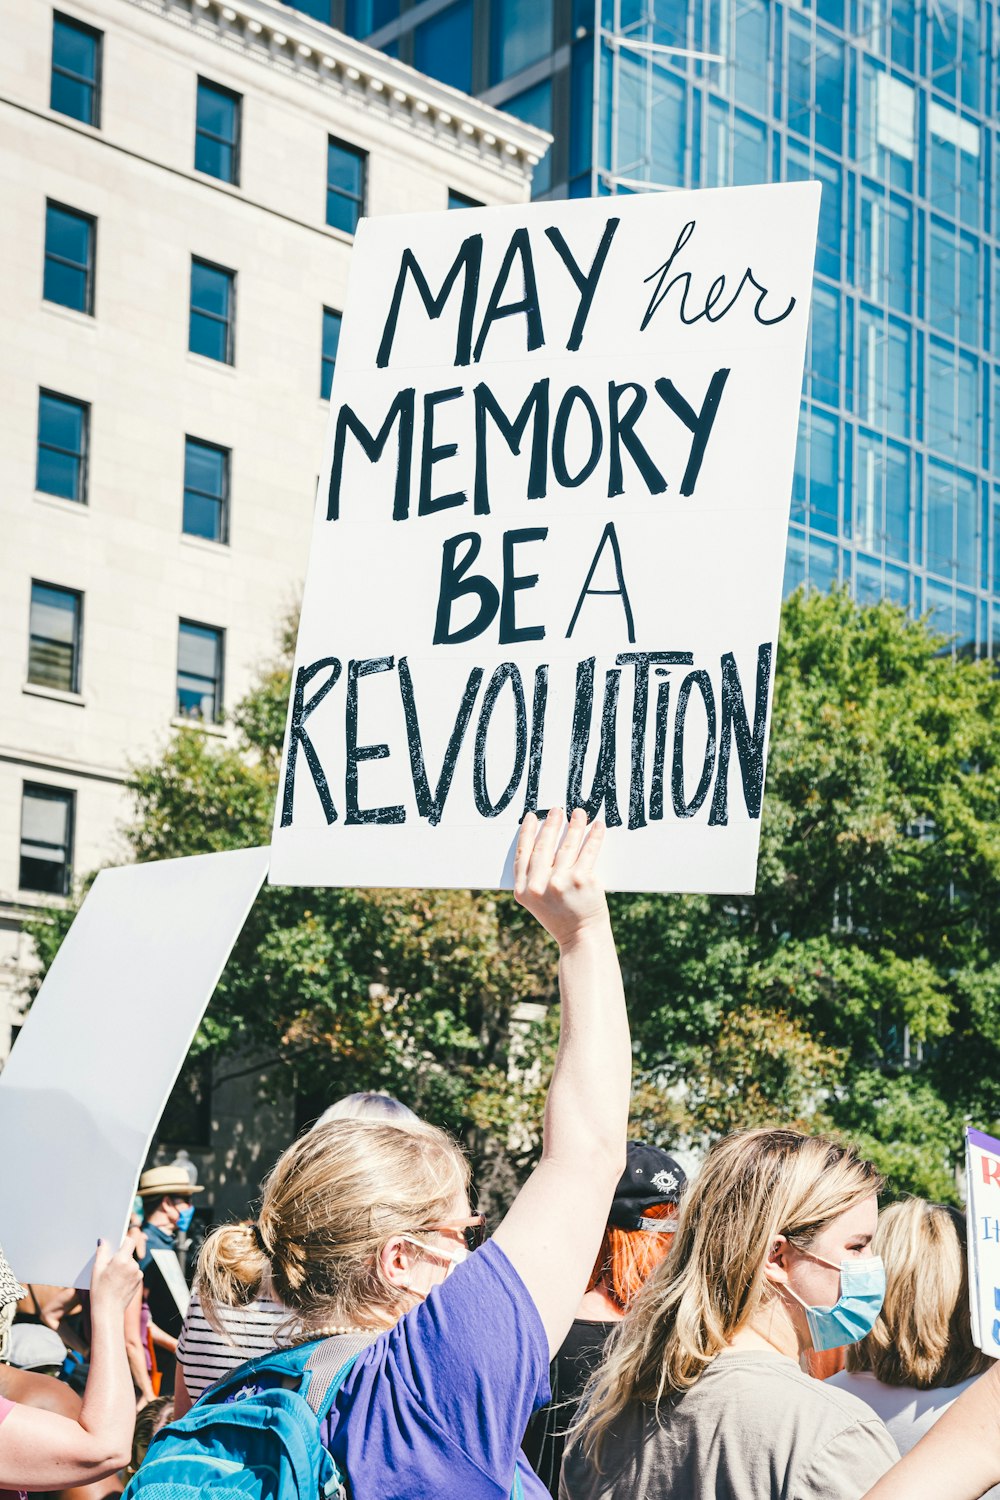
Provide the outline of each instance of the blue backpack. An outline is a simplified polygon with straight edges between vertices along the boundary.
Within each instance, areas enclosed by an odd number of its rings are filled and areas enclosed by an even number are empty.
[[[308,1402],[307,1394],[314,1372],[306,1367],[319,1339],[286,1350],[272,1352],[244,1365],[209,1389],[184,1417],[163,1427],[152,1439],[146,1457],[124,1493],[131,1500],[199,1500],[199,1496],[223,1500],[308,1500],[313,1497],[347,1500],[346,1480],[321,1441],[320,1430],[358,1356],[349,1357],[335,1374],[317,1412]],[[293,1378],[297,1385],[257,1384],[258,1376],[269,1381]]]

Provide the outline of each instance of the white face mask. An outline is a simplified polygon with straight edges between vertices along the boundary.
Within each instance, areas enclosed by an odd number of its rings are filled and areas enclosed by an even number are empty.
[[[456,1266],[462,1263],[467,1259],[470,1252],[463,1247],[451,1251],[428,1245],[413,1236],[403,1235],[399,1237],[419,1248],[426,1254],[443,1261],[449,1262],[445,1275],[446,1280]],[[422,1301],[427,1301],[427,1293],[407,1284],[403,1284],[405,1289]]]
[[[400,1238],[418,1247],[426,1254],[443,1261],[451,1263],[446,1276],[450,1274],[453,1268],[467,1260],[470,1252],[464,1247],[457,1247],[451,1251],[434,1246],[433,1247],[409,1235],[402,1235]]]

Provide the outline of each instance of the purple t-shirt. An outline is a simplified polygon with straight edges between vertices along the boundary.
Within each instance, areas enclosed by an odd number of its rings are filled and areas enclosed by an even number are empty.
[[[491,1241],[458,1266],[428,1297],[358,1356],[324,1428],[323,1439],[348,1481],[352,1500],[437,1500],[458,1495],[464,1500],[508,1500],[515,1485],[515,1462],[525,1500],[549,1500],[548,1493],[519,1448],[530,1414],[550,1400],[548,1342],[536,1307],[516,1271],[499,1246]]]

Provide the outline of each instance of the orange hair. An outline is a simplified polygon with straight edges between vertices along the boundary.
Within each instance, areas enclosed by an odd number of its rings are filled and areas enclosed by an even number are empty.
[[[673,1239],[673,1232],[630,1231],[607,1225],[588,1285],[587,1292],[600,1286],[624,1312],[644,1283],[668,1253]],[[664,1219],[676,1216],[678,1205],[670,1203],[654,1204],[643,1210],[643,1217],[649,1219]]]

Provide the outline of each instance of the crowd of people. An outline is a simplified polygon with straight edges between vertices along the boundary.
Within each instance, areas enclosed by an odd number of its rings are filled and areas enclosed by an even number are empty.
[[[180,1316],[172,1261],[199,1189],[179,1167],[154,1167],[140,1178],[141,1209],[121,1250],[98,1246],[89,1293],[22,1285],[0,1264],[0,1497],[42,1490],[94,1500],[128,1490],[139,1500],[237,1492],[245,1498],[344,1494],[354,1500],[441,1500],[442,1496],[546,1500],[974,1500],[1000,1481],[1000,1369],[972,1344],[963,1219],[951,1209],[913,1199],[877,1209],[884,1181],[850,1146],[785,1128],[752,1130],[719,1141],[689,1183],[677,1159],[656,1147],[627,1140],[631,1049],[621,976],[597,863],[604,829],[558,811],[524,820],[515,858],[515,894],[558,943],[561,1031],[537,1166],[492,1234],[471,1204],[468,1160],[447,1134],[381,1094],[340,1101],[285,1151],[264,1183],[256,1218],[215,1228],[201,1248],[186,1316]]]

